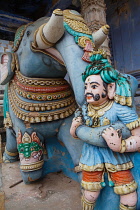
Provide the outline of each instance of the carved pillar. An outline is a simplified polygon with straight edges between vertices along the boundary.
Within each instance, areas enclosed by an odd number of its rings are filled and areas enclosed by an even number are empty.
[[[92,31],[96,31],[97,30],[102,26],[107,24],[106,21],[106,6],[104,2],[104,0],[81,0],[81,13],[87,24]],[[101,46],[101,48],[105,50],[107,54],[107,57],[110,58],[110,50],[108,45],[109,41],[109,37]]]

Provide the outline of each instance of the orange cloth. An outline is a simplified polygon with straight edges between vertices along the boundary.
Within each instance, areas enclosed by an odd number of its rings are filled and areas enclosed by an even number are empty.
[[[134,179],[132,175],[130,170],[123,170],[125,171],[120,171],[112,173],[110,173],[110,177],[112,181],[113,181],[115,185],[124,185],[129,183],[133,181]]]
[[[110,177],[112,181],[113,181],[115,185],[124,185],[129,183],[133,181],[134,179],[132,175],[130,170],[123,170],[125,171],[120,171],[112,173],[113,172],[109,172]],[[102,179],[103,171],[90,171],[92,172],[87,171],[83,171],[82,174],[83,175],[82,180],[86,182],[102,182]]]
[[[94,171],[91,172],[87,171],[83,171],[82,173],[83,177],[82,180],[86,182],[101,182],[103,173],[103,171],[96,171],[92,172]]]

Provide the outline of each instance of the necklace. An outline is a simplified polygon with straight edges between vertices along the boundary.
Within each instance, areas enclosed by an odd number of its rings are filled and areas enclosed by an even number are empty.
[[[96,107],[98,106],[93,106],[92,104],[88,104],[88,116],[92,118],[92,127],[96,127],[100,126],[100,120],[99,118],[105,114],[105,112],[109,110],[112,106],[114,101],[112,100],[108,100],[108,101],[103,104],[103,105]]]

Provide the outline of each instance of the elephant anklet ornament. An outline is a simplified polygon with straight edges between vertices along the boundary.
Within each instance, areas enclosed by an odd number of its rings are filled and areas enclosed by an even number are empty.
[[[90,127],[84,125],[77,128],[77,134],[79,139],[75,140],[70,133],[70,129],[72,121],[77,105],[81,106],[85,103],[84,90],[84,83],[81,79],[81,76],[84,72],[86,67],[91,61],[90,59],[91,55],[101,54],[105,56],[104,52],[98,49],[107,36],[109,26],[104,26],[95,33],[91,32],[80,14],[72,10],[64,10],[56,9],[50,18],[44,17],[30,24],[22,26],[17,30],[14,41],[13,52],[9,53],[0,54],[1,62],[0,68],[1,70],[1,84],[6,85],[4,100],[4,114],[6,130],[6,147],[4,155],[5,162],[15,162],[20,156],[20,168],[23,180],[26,184],[41,178],[48,173],[61,170],[70,177],[76,180],[80,179],[80,174],[74,172],[74,168],[78,166],[84,141],[100,147],[105,148],[108,146],[101,134],[104,129],[111,125],[96,127],[89,132]],[[122,135],[124,139],[130,137],[130,130],[119,120],[112,125],[116,129],[122,129]],[[132,77],[128,78],[132,84],[134,93],[137,85]],[[71,86],[64,78],[68,72],[71,83]],[[43,154],[46,148],[47,152],[47,157]],[[107,194],[111,194],[109,188]]]

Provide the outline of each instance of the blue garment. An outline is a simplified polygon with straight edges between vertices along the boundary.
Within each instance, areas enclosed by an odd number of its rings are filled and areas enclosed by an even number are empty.
[[[94,166],[98,164],[107,163],[113,164],[115,166],[124,164],[132,162],[131,161],[131,160],[128,153],[122,153],[114,152],[109,148],[105,148],[99,147],[85,143],[84,143],[81,157],[80,162],[80,163],[85,165],[89,167]],[[126,124],[130,123],[138,119],[138,116],[134,108],[129,107],[127,106],[123,106],[114,102],[111,108],[107,111],[106,111],[104,115],[99,118],[101,127],[103,124],[103,119],[106,118],[110,120],[110,123],[113,123],[119,120]],[[88,105],[83,105],[82,110],[82,114],[84,120],[86,118],[85,111],[85,107]],[[125,170],[126,170],[133,167],[133,164],[129,164],[129,166],[126,166]],[[91,171],[93,170],[93,171],[95,170],[91,167]],[[122,170],[121,167],[117,170]],[[91,116],[90,119],[91,120],[92,120]]]

